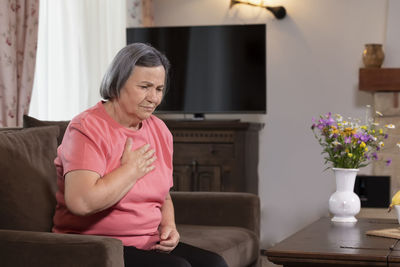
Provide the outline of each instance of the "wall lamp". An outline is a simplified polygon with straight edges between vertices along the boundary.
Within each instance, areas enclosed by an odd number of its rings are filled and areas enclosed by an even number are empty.
[[[277,6],[273,7],[265,5],[263,2],[264,1],[259,0],[259,4],[255,4],[255,3],[244,0],[231,0],[231,2],[230,7],[231,7],[236,4],[244,4],[261,7],[265,8],[268,10],[272,12],[277,19],[283,19],[286,15],[286,9],[282,6]]]

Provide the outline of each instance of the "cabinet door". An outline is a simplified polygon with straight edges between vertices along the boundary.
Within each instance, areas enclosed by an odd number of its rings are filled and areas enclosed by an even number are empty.
[[[191,184],[192,176],[192,170],[191,166],[187,165],[174,165],[173,170],[173,180],[174,184],[173,189],[175,191],[193,191],[192,188],[192,182]]]
[[[216,192],[222,191],[221,184],[221,168],[218,166],[198,166],[196,181],[197,183],[197,191],[218,191]]]
[[[220,166],[206,166],[193,164],[191,165],[174,165],[174,169],[173,174],[174,185],[173,190],[178,191],[222,191],[221,170]]]

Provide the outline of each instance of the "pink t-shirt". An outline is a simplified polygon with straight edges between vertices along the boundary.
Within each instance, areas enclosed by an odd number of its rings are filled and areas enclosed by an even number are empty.
[[[58,190],[56,194],[57,204],[54,219],[53,232],[86,234],[108,236],[120,239],[125,246],[134,246],[140,249],[148,249],[159,240],[158,227],[161,221],[161,208],[168,193],[173,184],[172,175],[172,158],[173,148],[172,135],[164,123],[154,115],[143,121],[140,129],[135,131],[121,126],[109,116],[101,101],[98,104],[75,117],[68,126],[62,143],[58,149],[58,155],[54,162],[57,168],[58,182]],[[137,181],[131,190],[115,205],[98,213],[87,216],[78,216],[70,213],[65,204],[64,193],[64,175],[73,170],[90,170],[96,172],[102,177],[120,166],[120,159],[123,152],[127,137],[131,137],[133,141],[132,150],[136,149],[148,143],[156,152],[157,159],[154,164],[156,168]]]

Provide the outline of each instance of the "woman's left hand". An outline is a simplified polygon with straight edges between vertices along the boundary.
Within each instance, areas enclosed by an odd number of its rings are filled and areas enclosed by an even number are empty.
[[[178,244],[179,242],[180,236],[176,228],[172,226],[163,226],[161,227],[160,228],[160,242],[154,246],[153,245],[152,249],[168,253],[172,251]]]

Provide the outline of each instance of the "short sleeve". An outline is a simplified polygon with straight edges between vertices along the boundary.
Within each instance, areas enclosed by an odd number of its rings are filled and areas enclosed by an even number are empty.
[[[61,153],[59,155],[63,165],[63,175],[74,170],[88,170],[96,172],[101,176],[104,176],[106,168],[106,154],[104,148],[104,138],[102,138],[99,132],[95,127],[91,127],[81,123],[71,123],[66,132],[62,145]]]

